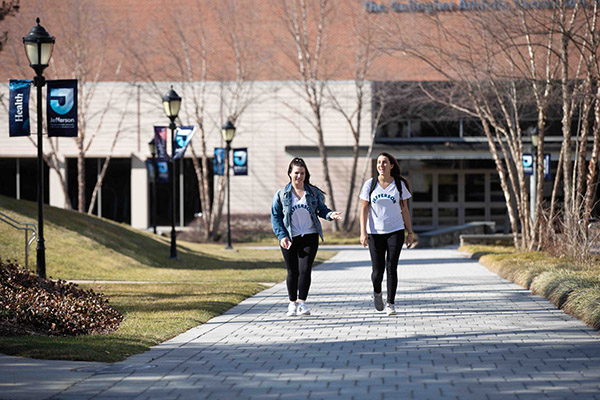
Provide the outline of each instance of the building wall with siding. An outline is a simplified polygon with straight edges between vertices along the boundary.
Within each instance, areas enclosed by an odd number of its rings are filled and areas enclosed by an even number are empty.
[[[302,86],[295,82],[253,82],[247,95],[253,99],[236,122],[237,132],[232,144],[232,148],[247,147],[249,158],[249,176],[231,176],[231,212],[237,214],[267,214],[275,190],[288,182],[287,169],[290,160],[296,156],[305,157],[314,183],[327,191],[321,159],[314,150],[306,154],[292,154],[286,151],[287,146],[317,147],[317,134],[308,119],[315,121],[310,108],[302,96]],[[109,155],[117,132],[118,138],[112,153],[112,157],[150,157],[147,144],[153,136],[153,125],[167,126],[169,122],[162,109],[161,96],[168,91],[171,83],[159,83],[156,88],[148,84],[131,84],[119,82],[104,82],[80,90],[79,112],[85,108],[85,146],[89,146],[85,157],[103,158]],[[217,83],[207,83],[204,123],[208,156],[212,157],[214,147],[224,147],[219,128],[231,112],[227,87]],[[0,157],[36,157],[34,87],[30,107],[31,126],[34,132],[30,138],[9,138],[7,112],[0,113]],[[353,138],[347,122],[339,112],[331,107],[325,98],[322,116],[325,146],[353,146]],[[331,151],[328,160],[337,210],[343,210],[346,204],[350,177],[351,156],[348,152],[344,155]],[[184,125],[197,125],[194,115],[193,89],[199,94],[199,85],[190,86],[174,82],[173,87],[183,99],[179,122]],[[355,104],[354,83],[350,81],[334,81],[327,86],[350,114]],[[75,138],[51,138],[60,159],[76,157],[78,153]],[[368,94],[363,111],[361,145],[368,145],[370,138],[370,104]],[[54,205],[62,206],[63,197],[55,175],[49,184]],[[197,155],[201,155],[200,131],[192,142]],[[0,89],[4,99],[8,97],[8,85],[2,85]],[[141,175],[137,172],[135,186],[139,191]],[[52,148],[46,137],[44,147],[46,153]],[[362,170],[364,159],[359,160],[359,175]],[[85,93],[90,93],[91,97],[86,101]],[[189,148],[185,156],[192,157]],[[80,127],[84,123],[80,115]]]

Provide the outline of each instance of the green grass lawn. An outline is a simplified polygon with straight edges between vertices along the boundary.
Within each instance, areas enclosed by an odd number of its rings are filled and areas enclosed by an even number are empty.
[[[567,313],[576,317],[595,329],[600,330],[600,261],[584,264],[579,263],[572,259],[553,257],[544,252],[519,252],[513,247],[489,246],[481,246],[471,245],[460,248],[470,253],[489,269],[497,274],[530,290],[535,294],[545,297]]]
[[[124,314],[125,318],[119,329],[112,334],[71,337],[44,337],[40,336],[0,337],[0,353],[48,359],[103,361],[118,361],[177,335],[224,312],[241,301],[265,288],[265,284],[277,283],[285,279],[285,267],[279,250],[249,249],[234,243],[234,250],[226,251],[222,244],[201,244],[178,241],[179,260],[169,260],[169,239],[134,229],[127,225],[52,207],[45,207],[46,264],[48,276],[67,280],[96,280],[138,282],[147,283],[97,283],[79,285],[108,295],[112,305]],[[19,261],[24,267],[24,233],[0,222],[0,258]],[[0,196],[0,211],[19,221],[36,223],[37,212],[36,204]],[[319,251],[316,262],[322,262],[336,253],[328,251]],[[29,268],[35,272],[35,242],[29,258]]]

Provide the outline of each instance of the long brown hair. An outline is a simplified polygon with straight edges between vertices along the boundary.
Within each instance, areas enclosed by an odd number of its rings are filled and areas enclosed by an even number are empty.
[[[410,194],[411,192],[412,194],[408,180],[401,175],[401,169],[399,164],[396,158],[390,154],[386,152],[381,152],[377,157],[377,159],[381,156],[387,157],[390,162],[393,166],[393,167],[390,172],[392,177],[397,178],[399,178],[405,185]],[[401,188],[397,188],[399,189],[397,190],[401,192]]]
[[[290,180],[290,182],[292,181],[291,174],[292,170],[294,166],[301,167],[305,169],[305,176],[304,183],[311,186],[315,187],[324,194],[325,192],[313,184],[310,183],[310,173],[307,167],[305,161],[301,158],[297,157],[293,159],[292,159],[289,165],[288,170],[288,176]]]

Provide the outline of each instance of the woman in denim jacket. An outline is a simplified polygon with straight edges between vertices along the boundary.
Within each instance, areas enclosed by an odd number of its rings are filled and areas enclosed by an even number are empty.
[[[317,187],[310,184],[310,174],[303,159],[295,158],[289,163],[288,174],[291,182],[277,191],[273,198],[271,210],[271,219],[273,230],[279,241],[281,249],[288,271],[286,282],[289,296],[288,316],[303,315],[310,315],[310,311],[305,303],[311,282],[311,270],[318,248],[319,235],[323,241],[322,228],[318,216],[329,221],[341,219],[341,213],[330,210],[324,202],[324,193]]]

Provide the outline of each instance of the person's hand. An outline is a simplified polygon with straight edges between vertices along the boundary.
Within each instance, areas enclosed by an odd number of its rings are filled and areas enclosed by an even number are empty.
[[[340,212],[335,212],[335,211],[331,213],[330,218],[333,220],[341,220],[342,218],[342,213]]]
[[[280,240],[280,246],[286,250],[290,248],[292,243],[288,237],[285,237]]]
[[[368,246],[368,237],[366,233],[367,232],[361,232],[360,239],[360,241],[364,248]]]
[[[411,232],[407,234],[406,242],[407,248],[411,248],[413,246],[414,242],[414,234]]]

